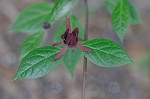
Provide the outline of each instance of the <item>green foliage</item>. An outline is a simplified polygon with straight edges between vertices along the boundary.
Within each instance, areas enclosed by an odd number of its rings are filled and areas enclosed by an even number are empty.
[[[130,0],[126,0],[127,4],[129,8],[131,20],[131,24],[138,24],[142,23],[142,21],[139,13],[135,6],[134,6]],[[120,1],[118,0],[105,0],[105,5],[109,12],[112,14],[114,9],[118,3]]]
[[[112,24],[115,31],[122,42],[123,42],[123,39],[127,31],[129,25],[132,24],[138,24],[142,23],[141,17],[140,17],[139,13],[136,8],[131,2],[130,0],[105,0],[105,5],[108,10],[112,15]]]
[[[118,36],[123,43],[123,41],[124,37],[127,31],[128,27],[130,23],[130,14],[128,6],[125,0],[120,0],[119,2],[114,9],[112,15],[112,25]]]
[[[61,49],[56,47],[48,46],[46,47],[44,47],[33,50],[26,55],[22,60],[20,64],[20,66],[15,77],[14,76],[14,80],[19,79],[25,78],[26,79],[41,77],[45,75],[53,70],[59,65],[61,61],[60,60],[54,61],[53,60],[56,55],[60,52]],[[116,43],[112,41],[104,39],[96,39],[92,40],[81,42],[82,45],[87,47],[94,51],[92,53],[86,52],[85,51],[85,56],[92,62],[99,66],[108,67],[116,67],[132,63],[131,59],[130,59],[125,51]],[[79,51],[78,52],[76,48],[74,53],[73,54],[70,48],[67,53],[63,56],[62,60],[63,60],[66,67],[71,75],[73,75],[74,70],[79,60],[80,60],[77,55],[80,55],[80,57],[82,56],[82,52]]]
[[[80,49],[74,48],[74,52],[72,52],[72,49],[68,49],[68,50],[64,55],[62,58],[62,61],[66,68],[72,77],[74,72],[74,71],[78,63],[82,58],[82,51],[78,50]]]
[[[82,52],[80,50],[76,49],[75,48],[75,52],[72,52],[71,49],[69,49],[62,58],[63,61],[62,61],[65,66],[66,67],[70,74],[71,75],[73,75],[74,70],[77,65],[77,64],[80,60],[82,57]],[[79,37],[82,38],[83,38],[84,34],[84,31],[82,26],[79,20],[74,16],[70,16],[69,18],[71,23],[70,23],[72,30],[76,27],[80,28],[79,29]],[[66,21],[63,21],[63,22],[57,30],[56,35],[55,33],[54,41],[57,42],[62,41],[61,36],[66,30]]]
[[[58,0],[55,4],[49,3],[46,2],[33,5],[27,8],[23,11],[22,12],[13,25],[11,29],[12,32],[20,32],[29,34],[31,33],[35,33],[27,38],[27,40],[21,45],[20,50],[20,57],[23,58],[21,62],[22,63],[30,61],[32,62],[34,59],[34,58],[30,60],[25,60],[30,56],[30,52],[26,57],[25,55],[29,52],[36,48],[41,44],[44,35],[43,31],[44,32],[43,26],[45,22],[49,22],[51,24],[55,23],[55,22],[61,18],[66,14],[77,4],[79,0],[78,1],[66,0]],[[75,64],[70,66],[70,63],[64,63],[67,65],[65,65],[69,71],[72,76],[74,68],[73,67],[75,68],[76,65],[80,59],[82,55],[82,52],[77,49],[74,50],[78,51],[75,53],[80,52],[77,54],[75,54],[68,50],[68,52],[63,56],[66,57],[70,57],[72,54],[75,58],[74,61],[71,62]],[[46,74],[44,73],[39,74],[41,75],[36,75],[34,73],[29,76],[31,77],[27,77],[24,73],[28,73],[31,70],[22,72],[22,68],[25,69],[24,66],[25,65],[20,64],[20,66],[17,72],[16,79],[21,78],[32,78],[41,77],[41,76]],[[74,28],[75,24],[77,26],[80,24],[77,18],[73,16],[70,19],[74,21],[72,25]],[[81,30],[80,37],[83,37],[83,28],[80,28],[79,26],[79,30]],[[38,64],[36,64],[34,65],[35,71],[38,66]],[[36,58],[39,57],[35,55],[34,57]],[[31,63],[30,67],[33,68]],[[66,59],[62,59],[65,61],[66,61]],[[36,51],[35,49],[33,52],[33,54],[35,50]],[[62,30],[61,32],[63,33]],[[21,67],[21,71],[20,69]],[[20,73],[21,72],[23,73]]]
[[[30,33],[35,33],[40,32],[44,30],[43,27],[43,26],[45,22],[49,22],[51,24],[55,23],[58,20],[68,13],[73,7],[73,1],[71,0],[58,0],[55,4],[55,5],[51,3],[46,2],[44,3],[36,4],[29,7],[24,10],[17,19],[15,23],[14,23],[12,28],[11,29],[12,32],[21,32],[29,34]]]
[[[113,11],[117,4],[118,4],[119,0],[105,0],[105,2],[104,2],[106,7],[108,11],[112,14]]]
[[[42,32],[38,32],[40,33],[31,34],[33,35],[29,36],[21,46],[20,49],[20,58],[22,59],[27,53],[36,48],[39,47],[42,42],[44,35],[44,33]]]
[[[55,4],[43,2],[45,3],[35,4],[27,8],[23,11],[22,12],[16,21],[13,25],[11,29],[12,32],[20,32],[24,33],[31,34],[20,47],[20,56],[21,60],[20,65],[14,78],[14,80],[19,79],[28,79],[41,77],[47,74],[52,71],[62,62],[64,64],[71,76],[73,76],[74,71],[78,63],[81,59],[83,54],[81,50],[74,48],[74,52],[70,47],[67,51],[59,60],[55,61],[53,60],[56,56],[61,50],[61,46],[59,47],[47,46],[40,48],[36,48],[39,47],[43,40],[45,30],[43,28],[44,23],[47,22],[51,24],[51,25],[55,23],[55,22],[63,17],[77,4],[79,0],[74,1],[72,0],[58,0]],[[88,59],[92,62],[99,66],[106,67],[116,67],[132,63],[131,59],[128,56],[124,49],[116,43],[112,41],[104,39],[95,39],[93,40],[78,42],[80,43],[84,46],[89,48],[94,51],[92,52],[86,52],[84,53],[87,58]],[[112,16],[112,21],[113,27],[122,42],[124,37],[124,36],[127,31],[128,26],[132,23],[137,24],[135,23],[140,23],[141,21],[139,14],[135,7],[134,7],[130,1],[122,0],[105,0],[105,2],[107,9],[111,12]],[[77,27],[79,28],[79,37],[82,38],[84,37],[84,30],[80,22],[76,17],[72,15],[72,16],[69,17],[71,23],[70,23],[72,30]],[[57,42],[62,41],[61,36],[66,30],[66,22],[64,21],[57,30],[54,39]]]
[[[52,10],[50,19],[50,23],[53,23],[59,19],[63,16],[70,11],[73,5],[73,1],[71,0],[58,0],[54,6]]]
[[[140,15],[138,11],[134,5],[132,4],[130,0],[127,0],[128,8],[129,6],[131,20],[131,24],[141,24],[142,22]]]
[[[54,61],[53,60],[56,55],[60,50],[59,48],[54,47],[50,46],[46,46],[46,47],[39,48],[32,51],[23,58],[20,64],[20,66],[17,71],[16,76],[15,74],[14,80],[19,79],[26,78],[24,79],[29,79],[34,78],[41,77],[45,75],[53,70],[59,65],[61,61],[60,60]]]
[[[20,32],[29,34],[32,33],[37,33],[43,31],[44,31],[43,26],[44,22],[47,22],[49,20],[51,11],[53,7],[53,4],[51,3],[46,2],[42,3],[36,4],[30,6],[21,12],[21,13],[13,25],[11,29],[12,32]]]
[[[86,52],[85,51],[85,55],[87,58],[88,59],[92,62],[99,66],[106,67],[116,67],[129,64],[132,63],[131,59],[130,59],[125,51],[121,46],[114,42],[110,40],[102,39],[96,39],[87,41],[81,43],[82,45],[87,47],[91,49],[92,50],[94,51],[92,53]]]

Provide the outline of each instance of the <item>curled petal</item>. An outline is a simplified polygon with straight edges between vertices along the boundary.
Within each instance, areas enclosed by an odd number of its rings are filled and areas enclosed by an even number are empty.
[[[62,34],[61,37],[64,41],[64,34]]]
[[[71,31],[70,22],[69,18],[67,16],[66,19],[66,30],[67,30]]]
[[[67,51],[68,47],[69,46],[65,46],[57,55],[54,59],[54,61],[57,60]]]
[[[76,34],[74,35],[78,36],[79,31],[77,26],[72,32],[72,34]]]
[[[79,44],[77,44],[76,47],[81,50],[88,52],[92,52],[92,50]]]
[[[64,42],[62,41],[57,43],[52,44],[52,46],[58,46],[62,44],[64,44]]]

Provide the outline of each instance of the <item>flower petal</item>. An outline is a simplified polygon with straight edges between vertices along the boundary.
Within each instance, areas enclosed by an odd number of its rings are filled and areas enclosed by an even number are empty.
[[[65,46],[57,55],[54,59],[54,61],[57,60],[67,51],[68,47],[69,46]]]
[[[67,30],[71,31],[70,22],[69,18],[67,16],[66,19],[66,30]]]
[[[54,46],[58,46],[62,44],[64,44],[64,42],[62,41],[60,42],[58,42],[51,45]]]
[[[74,35],[78,36],[79,30],[77,26],[72,32],[72,34],[76,34]]]
[[[76,47],[81,50],[89,52],[92,52],[92,50],[79,44],[77,44]]]

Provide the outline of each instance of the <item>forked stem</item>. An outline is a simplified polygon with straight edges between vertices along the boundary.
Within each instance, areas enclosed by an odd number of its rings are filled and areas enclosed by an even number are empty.
[[[82,85],[82,90],[81,99],[85,99],[85,94],[86,82],[87,68],[87,59],[84,55],[84,59],[83,63],[84,61],[83,66],[83,75],[82,82],[83,80]],[[85,32],[84,39],[85,41],[88,40],[88,19],[89,15],[88,10],[88,0],[84,0],[85,8],[86,12],[85,10],[86,14],[85,23]]]

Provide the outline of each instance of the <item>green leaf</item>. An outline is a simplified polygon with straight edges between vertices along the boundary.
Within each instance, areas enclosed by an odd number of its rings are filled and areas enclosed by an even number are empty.
[[[63,63],[67,69],[71,76],[73,76],[74,71],[76,66],[77,66],[77,63],[81,60],[82,56],[82,52],[79,50],[75,48],[75,50],[74,48],[75,52],[71,52],[73,51],[70,49],[66,52],[62,58],[63,62]],[[69,19],[70,19],[70,23],[72,30],[76,27],[80,28],[79,29],[79,37],[83,38],[84,36],[84,30],[79,20],[74,16],[70,16]],[[55,33],[54,41],[57,42],[62,41],[61,36],[66,30],[66,22],[64,19],[64,21],[57,30],[56,35]]]
[[[63,63],[70,74],[72,77],[74,72],[74,71],[78,63],[81,59],[82,55],[82,51],[78,50],[80,49],[74,48],[74,52],[73,53],[72,49],[69,48],[67,52],[66,52],[62,58]]]
[[[131,24],[141,24],[142,22],[140,15],[138,11],[134,5],[132,4],[130,0],[127,0],[127,3],[130,10],[131,22]]]
[[[120,0],[117,5],[113,11],[112,16],[112,25],[115,31],[122,42],[123,42],[124,37],[128,29],[128,27],[130,23],[130,13],[126,0]]]
[[[108,11],[112,14],[113,11],[117,4],[118,4],[119,0],[105,0],[104,2],[106,7]]]
[[[54,6],[51,13],[50,22],[50,23],[54,24],[53,23],[58,20],[65,15],[72,9],[73,5],[73,1],[71,0],[57,0],[57,1]]]
[[[27,33],[27,34],[40,32],[44,30],[43,27],[44,22],[47,22],[49,20],[51,11],[53,7],[53,4],[51,3],[45,2],[43,3],[35,4],[31,6],[30,6],[21,12],[20,16],[18,17],[16,21],[13,25],[11,29],[11,32],[20,32]]]
[[[85,52],[85,55],[87,58],[88,59],[95,64],[99,66],[106,67],[116,67],[129,64],[132,63],[131,59],[130,59],[125,51],[121,46],[114,42],[110,40],[104,39],[96,39],[87,41],[81,43],[82,45],[87,47],[91,49],[92,50],[94,51],[90,53],[89,52]]]
[[[130,0],[126,0],[127,4],[129,8],[131,20],[131,24],[141,24],[142,22],[140,15],[138,11],[134,5],[132,4]],[[105,0],[105,5],[108,11],[112,14],[113,11],[117,4],[118,4],[119,0]]]
[[[42,32],[38,33],[36,33],[28,37],[22,45],[21,44],[20,51],[20,58],[22,59],[27,53],[36,48],[40,46],[42,42],[44,35],[44,33]]]
[[[14,78],[13,79],[13,80],[20,79],[28,79],[41,77],[47,74],[52,71],[59,65],[61,61],[60,60],[54,61],[53,60],[56,55],[57,55],[60,50],[59,48],[50,46],[46,46],[46,47],[39,48],[32,51],[27,54],[22,60],[20,64],[20,66]]]

